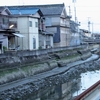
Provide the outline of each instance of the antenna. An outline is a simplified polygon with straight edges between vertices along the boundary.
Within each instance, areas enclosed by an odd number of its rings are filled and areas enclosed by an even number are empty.
[[[69,16],[71,16],[71,10],[70,6],[68,6],[69,8]]]
[[[90,17],[88,17],[88,30],[90,33],[90,19],[89,21]]]
[[[75,6],[76,0],[72,0],[72,1],[74,4],[74,9],[75,19],[75,23],[77,21],[76,12],[76,4]]]

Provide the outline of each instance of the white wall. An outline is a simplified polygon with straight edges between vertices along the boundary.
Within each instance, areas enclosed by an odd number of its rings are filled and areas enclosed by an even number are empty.
[[[34,14],[36,15],[32,15],[33,17],[40,18],[40,17],[39,13]]]
[[[4,9],[4,12],[3,10],[1,14],[4,15],[8,15],[6,11]]]
[[[51,47],[54,47],[53,42],[53,36],[50,36],[50,41]]]
[[[24,17],[19,17],[18,20],[18,30],[21,32],[19,33],[25,36],[24,38],[17,38],[16,41],[18,44],[19,45],[21,45],[21,49],[28,49],[33,50],[33,38],[37,39],[36,40],[36,49],[38,49],[39,45],[39,40],[38,31],[38,27],[35,27],[35,22],[38,22],[38,19],[34,18]],[[32,27],[29,27],[29,21],[32,21]]]
[[[28,28],[29,24],[28,21],[28,17],[19,17],[17,23],[18,29],[20,32],[20,34],[24,35],[24,38],[17,37],[16,39],[16,43],[18,43],[15,45],[20,45],[20,49],[29,49],[29,26]]]
[[[39,23],[38,22],[38,19],[36,18],[29,18],[29,21],[32,21],[32,27],[29,27],[29,48],[32,49],[33,49],[33,38],[37,39],[36,40],[36,49],[40,48],[39,47],[39,38],[38,27],[35,26],[35,22]]]

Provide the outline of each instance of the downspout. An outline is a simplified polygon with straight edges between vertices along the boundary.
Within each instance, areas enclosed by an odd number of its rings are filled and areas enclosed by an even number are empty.
[[[27,23],[28,27],[27,25],[28,29],[28,49],[30,49],[30,45],[29,36],[29,16],[27,17],[28,21],[28,25]]]

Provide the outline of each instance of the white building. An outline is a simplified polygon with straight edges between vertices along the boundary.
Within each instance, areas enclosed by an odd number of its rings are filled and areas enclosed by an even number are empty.
[[[17,6],[11,6],[9,7],[8,7],[13,15],[10,19],[10,21],[17,21],[17,30],[19,30],[20,34],[21,34],[25,37],[21,38],[17,38],[16,41],[16,45],[20,45],[20,49],[24,50],[28,49],[31,50],[36,49],[40,49],[40,48],[42,49],[47,47],[47,45],[50,47],[54,46],[53,45],[53,35],[51,33],[47,33],[45,29],[45,23],[44,25],[45,18],[43,18],[43,15],[41,11],[39,10],[41,9],[35,8],[29,8],[26,6],[20,6],[20,8]]]

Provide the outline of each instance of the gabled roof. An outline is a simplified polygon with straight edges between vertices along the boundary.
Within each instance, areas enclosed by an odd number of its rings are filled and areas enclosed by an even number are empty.
[[[29,14],[36,14],[34,13],[38,12],[39,9],[34,8],[36,9],[27,8],[26,10],[26,8],[22,8],[14,9],[15,8],[11,9],[10,7],[9,11],[10,10],[12,14],[17,15],[15,14],[19,15],[17,14],[24,14],[22,15],[26,14],[24,15]]]
[[[7,7],[1,6],[0,9],[0,15],[5,9],[5,13],[6,11],[8,15],[11,15],[11,13]]]
[[[18,6],[8,6],[9,9],[14,9],[12,8],[17,9],[23,9],[21,8],[25,9],[29,8],[32,9],[37,8],[41,10],[43,14],[43,15],[47,16],[48,15],[61,15],[62,12],[64,7],[64,4],[50,4],[48,5],[32,5]]]

